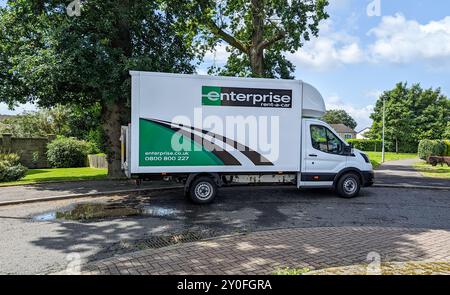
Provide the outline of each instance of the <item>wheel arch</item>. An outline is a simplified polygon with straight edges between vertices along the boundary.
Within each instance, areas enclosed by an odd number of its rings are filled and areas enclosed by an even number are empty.
[[[359,169],[355,167],[347,167],[338,172],[333,181],[333,187],[336,187],[336,185],[341,177],[346,174],[349,173],[355,173],[358,177],[360,181],[361,185],[363,185],[364,181],[363,175],[360,169]]]
[[[186,192],[187,190],[188,192],[191,183],[197,178],[200,177],[204,176],[212,178],[216,183],[218,187],[221,187],[223,184],[223,182],[219,173],[211,172],[201,172],[197,173],[193,173],[189,174],[186,180],[184,188]]]

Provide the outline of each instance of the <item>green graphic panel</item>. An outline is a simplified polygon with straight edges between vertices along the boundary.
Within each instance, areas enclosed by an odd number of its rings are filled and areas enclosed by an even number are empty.
[[[221,87],[211,86],[202,86],[202,105],[213,105],[218,106],[216,105],[221,105],[220,92],[221,94]]]
[[[140,119],[139,126],[139,166],[206,166],[223,165],[223,162],[211,152],[206,150],[200,145],[186,136],[182,135],[171,129],[145,119]],[[172,141],[183,143],[184,150],[177,151],[172,148]]]

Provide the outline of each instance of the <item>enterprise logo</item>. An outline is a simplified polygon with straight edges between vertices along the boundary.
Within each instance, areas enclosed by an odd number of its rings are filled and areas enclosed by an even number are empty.
[[[292,90],[278,89],[245,88],[209,86],[202,86],[202,105],[215,106],[230,106],[253,107],[292,108]]]

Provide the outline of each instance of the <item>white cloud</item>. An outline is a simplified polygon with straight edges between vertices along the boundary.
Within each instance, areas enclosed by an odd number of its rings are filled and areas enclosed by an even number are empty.
[[[331,29],[332,24],[331,21],[325,21],[320,28],[320,36],[307,42],[304,46],[294,53],[286,55],[295,62],[294,63],[302,67],[315,70],[323,71],[339,67],[345,64],[354,64],[362,62],[364,59],[364,53],[359,43],[359,39],[344,32],[336,32]]]
[[[387,61],[394,63],[408,63],[420,60],[424,60],[438,64],[442,62],[448,63],[450,58],[450,15],[438,21],[431,21],[426,24],[421,24],[415,20],[407,20],[401,13],[396,15],[383,17],[379,25],[368,32],[368,34],[376,38],[375,42],[369,46],[370,55],[375,62]]]
[[[370,127],[373,121],[370,119],[370,115],[373,111],[374,107],[373,105],[369,105],[362,107],[356,107],[351,104],[342,101],[338,95],[332,95],[325,98],[325,102],[327,110],[335,109],[344,110],[348,113],[355,119],[358,124],[355,130],[360,130],[366,127]]]
[[[330,20],[324,21],[320,26],[319,37],[308,42],[294,54],[287,55],[294,63],[301,67],[313,70],[323,71],[333,69],[348,64],[355,64],[367,62],[404,64],[424,61],[436,70],[450,66],[450,16],[423,24],[415,20],[409,20],[399,13],[395,15],[383,17],[378,25],[369,31],[367,35],[374,38],[371,43],[363,46],[359,38],[343,31],[333,31],[334,23]]]

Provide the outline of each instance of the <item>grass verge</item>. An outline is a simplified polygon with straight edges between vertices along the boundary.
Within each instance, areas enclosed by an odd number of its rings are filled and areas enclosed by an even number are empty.
[[[310,269],[305,267],[306,268],[290,268],[286,267],[288,268],[282,268],[278,269],[273,272],[274,275],[300,275],[306,273],[310,271]]]
[[[450,167],[445,164],[442,167],[439,163],[437,166],[433,166],[423,161],[421,161],[415,165],[415,169],[423,175],[427,177],[450,179]]]
[[[86,167],[81,167],[79,168],[60,168],[38,169],[29,169],[25,177],[18,181],[10,182],[6,182],[0,183],[0,187],[2,186],[17,185],[38,183],[42,182],[65,181],[93,180],[106,179],[107,175],[107,169],[103,169]]]

